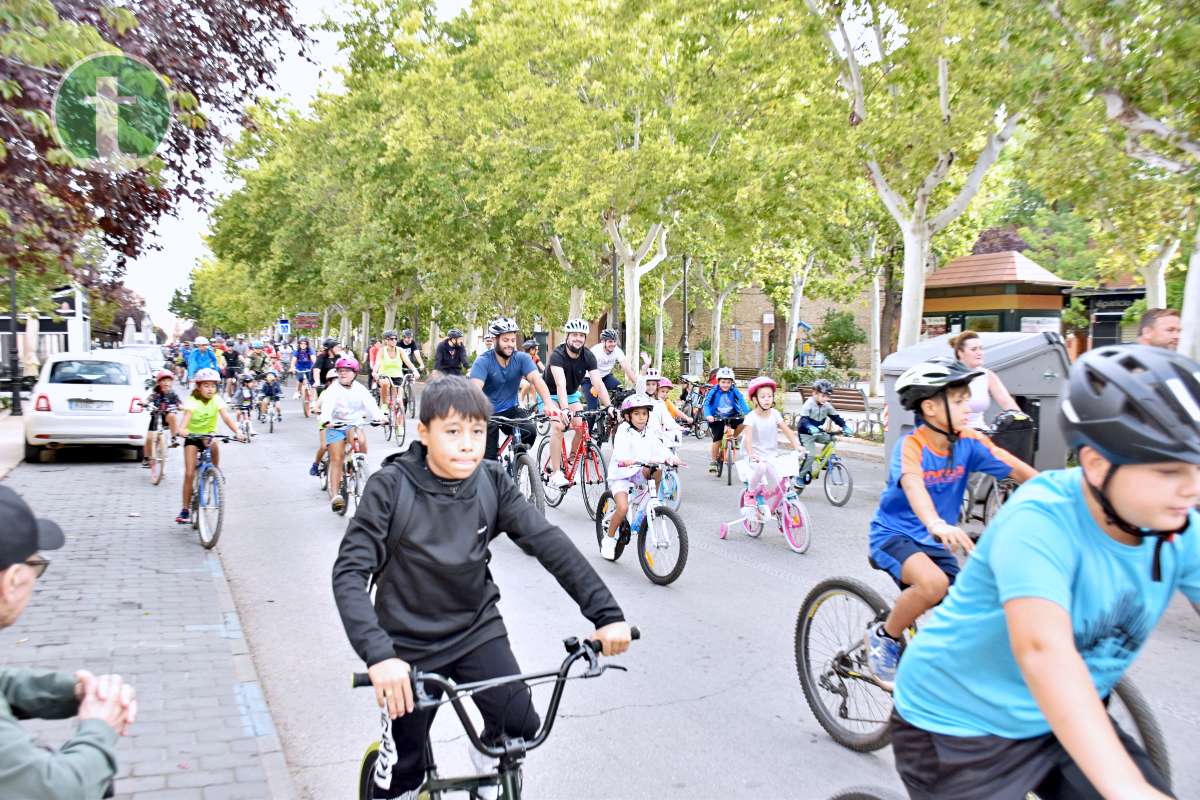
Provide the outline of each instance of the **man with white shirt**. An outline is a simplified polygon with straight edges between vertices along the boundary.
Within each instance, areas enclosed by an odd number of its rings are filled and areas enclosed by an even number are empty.
[[[612,329],[604,329],[600,335],[600,342],[591,348],[592,352],[596,359],[598,371],[606,388],[611,391],[620,387],[621,383],[612,373],[616,366],[620,365],[631,385],[637,384],[637,373],[632,370],[625,354],[617,343],[617,332]],[[589,410],[599,409],[599,398],[591,394],[592,385],[590,375],[581,382],[580,390]]]

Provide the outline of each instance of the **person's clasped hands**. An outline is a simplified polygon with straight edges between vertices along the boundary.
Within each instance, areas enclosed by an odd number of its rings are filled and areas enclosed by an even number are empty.
[[[109,674],[97,676],[86,670],[75,671],[75,697],[79,703],[78,716],[80,720],[95,719],[105,722],[120,735],[126,735],[128,729],[135,721],[138,710],[136,691],[132,685],[124,682],[120,675]]]

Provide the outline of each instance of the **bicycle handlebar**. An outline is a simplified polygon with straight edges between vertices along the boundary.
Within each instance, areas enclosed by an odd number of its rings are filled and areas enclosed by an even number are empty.
[[[600,665],[598,657],[602,648],[600,642],[569,637],[562,642],[568,654],[557,670],[508,676],[462,684],[435,673],[427,673],[414,670],[411,674],[415,710],[427,710],[448,703],[452,704],[472,745],[479,751],[492,758],[501,758],[507,754],[503,746],[485,744],[463,704],[463,699],[478,692],[517,682],[540,681],[554,677],[555,685],[541,729],[525,745],[525,751],[537,748],[547,739],[556,719],[561,698],[570,669],[577,661],[587,660],[588,668],[579,678],[595,678],[610,668],[625,671],[624,667],[617,665]],[[373,686],[368,673],[357,672],[352,675],[352,689]],[[445,697],[440,699],[432,698],[425,689],[428,685],[445,693]],[[631,627],[631,639],[640,640],[640,629],[636,626]]]
[[[346,429],[358,427],[378,427],[387,423],[384,421],[367,421],[360,423],[329,423],[324,426],[325,429]]]

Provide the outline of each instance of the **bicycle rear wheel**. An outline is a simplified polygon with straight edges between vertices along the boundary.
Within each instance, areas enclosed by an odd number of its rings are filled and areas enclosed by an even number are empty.
[[[354,458],[354,472],[352,480],[352,492],[356,512],[368,478],[368,470],[366,458],[360,454]]]
[[[597,545],[601,544],[606,534],[616,507],[615,499],[610,491],[605,490],[597,502],[597,512],[595,518],[595,526]],[[629,539],[629,530],[628,519],[622,521],[621,525],[618,531],[617,542],[615,550],[614,561],[619,560]]]
[[[523,497],[538,510],[538,512],[544,515],[546,501],[544,488],[538,474],[538,467],[532,456],[525,452],[521,452],[516,457],[513,464],[515,482]]]
[[[223,476],[216,466],[208,466],[200,476],[198,483],[198,495],[196,515],[197,529],[200,543],[206,549],[212,549],[218,541],[222,529],[224,506],[223,490],[224,486]]]
[[[842,507],[848,502],[853,490],[853,478],[847,467],[834,454],[826,467],[823,485],[825,495],[828,501],[836,507]]]
[[[662,501],[665,507],[673,511],[678,511],[681,505],[682,497],[682,487],[675,470],[664,470],[662,478]]]
[[[416,419],[416,407],[413,398],[413,385],[411,381],[406,381],[404,389],[404,402],[408,417]]]
[[[275,428],[276,414],[275,410],[273,409],[269,412],[268,425],[269,429],[269,433],[273,433]]]
[[[667,585],[678,579],[686,565],[688,554],[688,540],[686,527],[680,515],[666,507],[658,507],[650,512],[639,529],[638,540],[639,562],[646,577],[655,585]]]
[[[733,446],[726,446],[724,449],[725,455],[724,460],[726,462],[726,475],[727,485],[732,486],[734,467],[737,457],[737,448]]]
[[[889,718],[892,708],[891,694],[870,679],[864,637],[870,627],[886,618],[888,606],[874,590],[859,581],[848,578],[832,578],[817,584],[807,595],[798,614],[794,639],[796,667],[806,700],[818,722],[836,742],[854,751],[869,752],[882,748],[890,742]]]
[[[873,787],[852,787],[839,791],[828,799],[831,800],[906,800],[906,796],[888,789]]]
[[[538,450],[537,461],[539,472],[539,479],[543,486],[544,497],[546,505],[556,508],[563,500],[567,487],[556,487],[550,483],[548,470],[550,466],[551,439],[547,437],[540,442]]]
[[[581,487],[585,508],[590,518],[595,520],[599,497],[607,490],[606,469],[605,463],[598,447],[589,442],[582,456],[582,460],[580,465],[581,477]]]
[[[319,467],[320,482],[322,491],[326,491],[328,489],[329,481],[329,458],[327,452],[321,461]]]

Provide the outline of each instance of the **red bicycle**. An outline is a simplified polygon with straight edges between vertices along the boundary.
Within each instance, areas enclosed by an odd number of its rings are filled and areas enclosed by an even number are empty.
[[[571,418],[570,429],[574,434],[570,452],[568,453],[565,432],[562,439],[560,463],[568,484],[561,487],[553,485],[550,481],[551,438],[546,435],[539,446],[537,459],[540,469],[546,504],[551,507],[558,507],[577,478],[583,495],[585,509],[591,519],[595,519],[600,497],[607,489],[606,466],[597,444],[588,431],[588,420],[609,413],[606,409],[593,411],[575,412]]]

